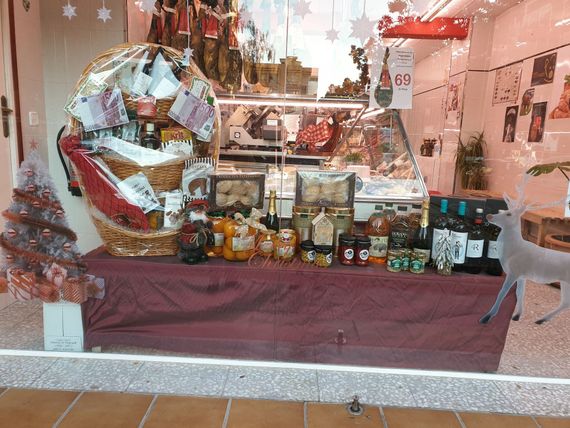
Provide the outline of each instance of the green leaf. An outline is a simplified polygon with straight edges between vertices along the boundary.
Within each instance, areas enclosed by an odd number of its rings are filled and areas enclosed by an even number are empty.
[[[533,166],[527,170],[527,174],[534,176],[537,176],[545,174],[549,174],[558,169],[566,171],[570,171],[570,160],[565,162],[560,162],[545,164],[538,164]]]

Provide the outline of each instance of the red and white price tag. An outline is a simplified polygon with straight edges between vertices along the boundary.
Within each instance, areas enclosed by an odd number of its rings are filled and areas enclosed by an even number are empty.
[[[409,48],[383,47],[378,50],[378,56],[373,59],[371,72],[370,103],[370,108],[379,108],[383,107],[395,109],[412,109],[412,103],[414,62],[414,51]],[[389,88],[386,84],[386,73],[389,73],[390,84]],[[380,84],[381,90],[376,90]]]

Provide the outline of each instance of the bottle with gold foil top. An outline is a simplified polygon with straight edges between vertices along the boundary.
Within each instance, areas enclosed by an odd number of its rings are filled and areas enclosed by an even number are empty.
[[[429,199],[423,200],[422,209],[422,214],[421,219],[420,226],[415,232],[413,239],[413,251],[416,253],[420,253],[424,255],[424,259],[426,263],[430,260],[430,256],[432,245],[432,232],[429,226]]]
[[[269,204],[268,211],[265,220],[265,225],[267,229],[273,230],[277,232],[279,231],[279,219],[277,214],[276,203],[276,193],[275,189],[270,191]]]

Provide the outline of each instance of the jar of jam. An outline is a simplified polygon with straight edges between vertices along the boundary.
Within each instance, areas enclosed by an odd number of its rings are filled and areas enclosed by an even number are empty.
[[[296,246],[296,232],[291,229],[282,229],[277,233],[277,237],[275,241],[274,256],[276,260],[288,261],[292,260],[295,254]]]
[[[309,263],[311,264],[315,262],[315,259],[316,253],[314,244],[312,240],[305,240],[300,243],[301,254],[301,260],[305,263]]]
[[[356,235],[355,256],[355,264],[358,266],[368,266],[369,262],[369,258],[371,241],[369,237],[365,235]]]
[[[339,262],[344,265],[354,265],[355,261],[355,246],[356,238],[349,234],[340,234],[338,241],[338,254]]]
[[[315,246],[315,253],[316,251],[315,260],[315,265],[319,267],[329,267],[332,265],[333,255],[332,250],[332,246]]]

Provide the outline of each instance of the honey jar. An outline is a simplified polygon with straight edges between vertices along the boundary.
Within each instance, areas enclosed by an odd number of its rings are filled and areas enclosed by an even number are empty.
[[[315,246],[315,265],[319,267],[329,267],[332,265],[333,257],[333,246]]]
[[[301,242],[300,246],[301,252],[301,260],[305,263],[314,263],[316,254],[314,244],[312,240],[306,240],[302,242]]]
[[[277,238],[276,231],[269,229],[260,232],[260,236],[257,245],[259,251],[261,255],[266,256],[272,256],[274,252],[275,242]]]

